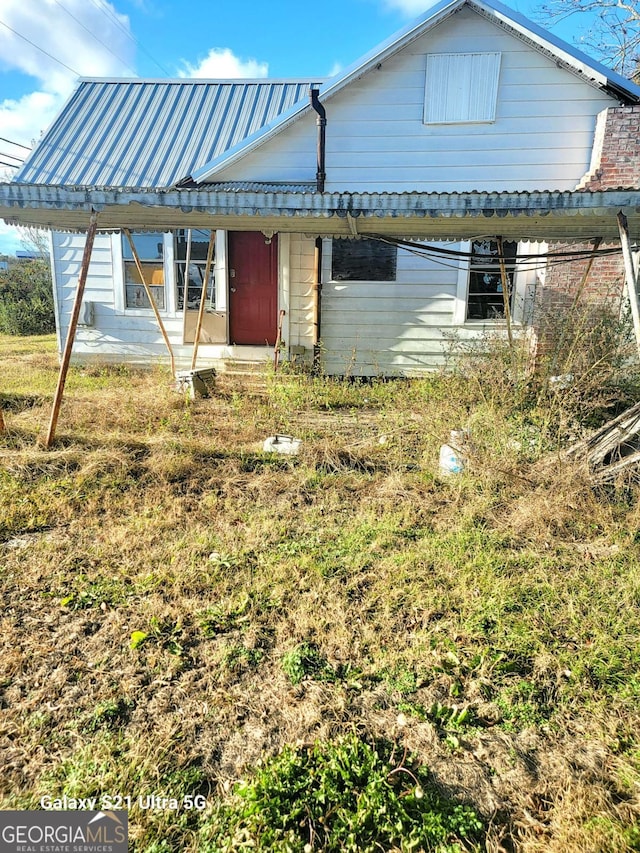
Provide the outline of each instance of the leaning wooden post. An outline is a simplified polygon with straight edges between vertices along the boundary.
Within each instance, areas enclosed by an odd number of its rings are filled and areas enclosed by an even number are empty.
[[[512,322],[510,301],[511,299],[511,294],[509,290],[509,281],[505,263],[504,250],[504,245],[502,237],[497,237],[500,270],[505,317],[507,333],[510,350],[513,350],[513,343]]]
[[[637,277],[631,249],[627,218],[621,210],[617,215],[618,224],[623,255],[625,272],[625,283],[627,295],[631,308],[634,329],[639,358],[640,356],[640,311],[638,303],[637,284]]]
[[[194,346],[191,365],[191,370],[194,371],[196,363],[203,320],[207,295],[208,282],[214,249],[216,232],[212,229],[210,233],[210,237],[202,289],[198,316],[194,339]]]
[[[45,441],[45,447],[49,448],[53,442],[67,375],[84,292],[90,263],[93,245],[97,228],[97,215],[94,211],[91,216],[84,249],[82,263],[74,302],[59,374],[48,431]]]
[[[131,248],[133,258],[142,283],[158,324],[169,353],[171,364],[171,370],[173,378],[175,379],[175,363],[173,351],[168,336],[149,286],[145,279],[143,270],[139,256],[135,247],[131,232],[127,229],[123,229]]]

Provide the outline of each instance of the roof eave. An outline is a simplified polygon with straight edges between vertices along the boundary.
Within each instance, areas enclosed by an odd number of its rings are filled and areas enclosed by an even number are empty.
[[[0,216],[10,223],[60,230],[85,231],[92,211],[97,211],[100,230],[118,230],[125,227],[159,231],[191,226],[228,229],[277,231],[325,236],[339,235],[352,236],[354,220],[358,233],[430,237],[434,239],[468,239],[493,233],[514,239],[553,240],[586,240],[598,236],[608,239],[617,239],[617,214],[621,209],[628,217],[632,238],[640,240],[640,188],[587,192],[567,191],[434,193],[322,193],[274,188],[270,191],[232,191],[209,189],[154,191],[123,190],[119,188],[82,188],[0,184]]]

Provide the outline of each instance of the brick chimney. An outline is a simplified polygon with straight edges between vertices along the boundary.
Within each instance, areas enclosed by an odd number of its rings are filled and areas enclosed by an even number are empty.
[[[598,115],[590,168],[578,186],[577,190],[592,191],[611,189],[619,189],[640,188],[640,105],[608,108]]]

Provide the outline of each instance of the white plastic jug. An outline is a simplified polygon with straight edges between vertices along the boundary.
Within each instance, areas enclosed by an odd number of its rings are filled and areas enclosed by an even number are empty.
[[[467,438],[467,433],[463,430],[452,430],[450,434],[450,443],[441,445],[439,459],[439,467],[441,474],[448,475],[458,474],[465,470],[466,460],[463,450],[464,445]]]

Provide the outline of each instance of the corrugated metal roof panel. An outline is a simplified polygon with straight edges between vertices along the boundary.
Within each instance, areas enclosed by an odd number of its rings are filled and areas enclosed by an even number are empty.
[[[283,185],[262,185],[260,190],[197,189],[127,190],[116,188],[57,187],[0,182],[0,216],[8,222],[58,230],[87,230],[91,210],[98,211],[98,227],[102,230],[127,228],[158,231],[186,227],[226,228],[233,230],[262,230],[330,236],[334,235],[353,236],[354,228],[360,236],[375,235],[415,236],[424,239],[477,239],[478,235],[499,233],[506,239],[581,241],[600,236],[607,241],[619,239],[617,213],[624,210],[633,240],[640,238],[640,190],[497,192],[442,193],[318,193]]]
[[[163,187],[171,186],[255,133],[299,101],[307,99],[310,81],[205,81],[201,80],[143,81],[83,80],[65,108],[16,176],[17,182],[64,185]]]

